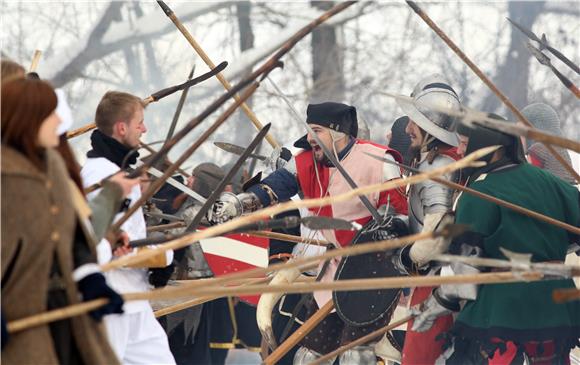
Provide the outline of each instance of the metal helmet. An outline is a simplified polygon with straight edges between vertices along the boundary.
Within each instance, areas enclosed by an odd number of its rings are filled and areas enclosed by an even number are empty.
[[[399,102],[399,105],[408,116],[414,122],[422,129],[435,138],[447,144],[455,147],[459,145],[459,141],[455,129],[455,118],[440,111],[442,109],[448,108],[452,110],[459,110],[460,104],[457,94],[444,78],[440,75],[435,74],[422,79],[416,86],[411,95],[413,99],[413,103]]]
[[[470,130],[469,135],[469,141],[466,148],[466,155],[467,155],[479,149],[490,146],[499,145],[504,147],[504,158],[498,163],[515,163],[517,164],[525,162],[525,157],[523,151],[523,147],[519,138],[515,136],[510,135],[491,129],[481,126],[479,126]],[[487,171],[491,165],[488,165],[481,168],[465,168],[463,171],[466,176],[470,176],[479,171]],[[490,117],[506,123],[510,123],[506,119],[496,114],[490,113]],[[477,161],[484,161],[489,164],[494,154],[489,154],[482,157]]]
[[[523,108],[521,112],[532,124],[535,128],[555,135],[562,136],[561,124],[557,112],[549,105],[542,103],[533,103]],[[532,139],[526,139],[528,149],[534,142]]]

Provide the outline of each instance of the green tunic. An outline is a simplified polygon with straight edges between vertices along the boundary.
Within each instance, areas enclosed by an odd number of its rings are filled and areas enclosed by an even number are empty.
[[[574,338],[580,337],[580,300],[558,305],[551,300],[552,290],[560,288],[574,288],[574,282],[570,279],[538,282],[480,285],[477,300],[468,302],[457,317],[455,331],[466,337],[475,337],[483,339],[498,337],[506,340],[523,341]],[[552,261],[564,261],[569,241],[568,231],[531,218],[465,193],[459,199],[456,211],[456,222],[471,225],[473,231],[484,235],[483,248],[487,257],[505,259],[498,247],[521,253],[531,253],[533,262]],[[502,199],[573,225],[578,226],[580,221],[579,192],[575,187],[540,169],[526,163],[487,174],[470,184],[473,189]]]

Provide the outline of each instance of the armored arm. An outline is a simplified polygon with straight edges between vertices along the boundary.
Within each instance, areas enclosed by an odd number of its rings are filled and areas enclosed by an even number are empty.
[[[296,164],[294,158],[291,158],[285,166],[275,171],[259,183],[249,187],[242,194],[223,193],[208,214],[208,221],[214,224],[222,223],[239,216],[253,212],[266,206],[276,204],[280,201],[287,201],[298,192],[299,186],[296,175]]]
[[[445,284],[434,289],[431,296],[417,308],[413,308],[412,312],[417,315],[413,324],[412,330],[419,332],[428,331],[438,317],[454,312],[458,312],[461,308],[461,302],[467,300],[474,300],[477,298],[478,284]],[[463,263],[453,263],[449,266],[445,266],[441,272],[441,276],[478,274],[481,271],[477,268]],[[482,257],[482,251],[479,247],[463,244],[460,249],[462,256],[475,257]]]

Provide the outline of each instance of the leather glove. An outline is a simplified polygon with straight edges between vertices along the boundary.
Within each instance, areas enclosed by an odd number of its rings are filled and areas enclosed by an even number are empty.
[[[1,314],[1,348],[3,349],[7,343],[9,339],[9,335],[7,327],[7,323],[3,314],[3,311]]]
[[[441,237],[431,238],[416,241],[410,248],[409,255],[412,261],[420,267],[426,265],[431,259],[440,254],[446,252],[451,242],[451,238]],[[423,229],[422,232],[437,231],[443,228],[445,225],[453,223],[454,219],[452,215],[444,213],[433,213],[425,216]]]
[[[288,161],[292,158],[292,154],[290,150],[284,147],[280,148],[275,148],[272,153],[269,157],[267,161],[268,166],[274,171],[284,167]]]
[[[104,276],[99,271],[88,275],[81,279],[77,284],[78,288],[82,295],[83,301],[90,301],[94,299],[103,298],[109,299],[109,302],[105,305],[88,313],[97,321],[100,321],[104,315],[115,313],[123,313],[123,307],[124,301],[122,297],[107,284]]]
[[[410,309],[410,313],[418,316],[414,318],[412,330],[418,332],[424,332],[429,330],[437,319],[442,316],[447,315],[455,311],[460,311],[459,303],[442,298],[439,294],[437,288],[436,288],[428,299],[417,306]]]
[[[210,224],[214,225],[224,223],[238,216],[242,215],[243,211],[241,202],[235,194],[227,192],[221,194],[219,199],[213,204],[212,208],[208,211],[207,215],[207,219]]]
[[[168,266],[161,268],[151,268],[149,271],[149,283],[157,288],[165,287],[173,274],[175,268],[175,264],[173,263]]]

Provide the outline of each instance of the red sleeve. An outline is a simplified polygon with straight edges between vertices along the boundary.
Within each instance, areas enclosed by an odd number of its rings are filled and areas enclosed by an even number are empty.
[[[386,191],[382,191],[379,196],[379,202],[378,206],[385,205],[389,202],[394,207],[396,212],[400,214],[407,215],[408,213],[408,209],[407,198],[402,188],[398,188]]]
[[[537,167],[542,168],[544,167],[542,162],[533,152],[529,152],[528,157],[531,164]]]

